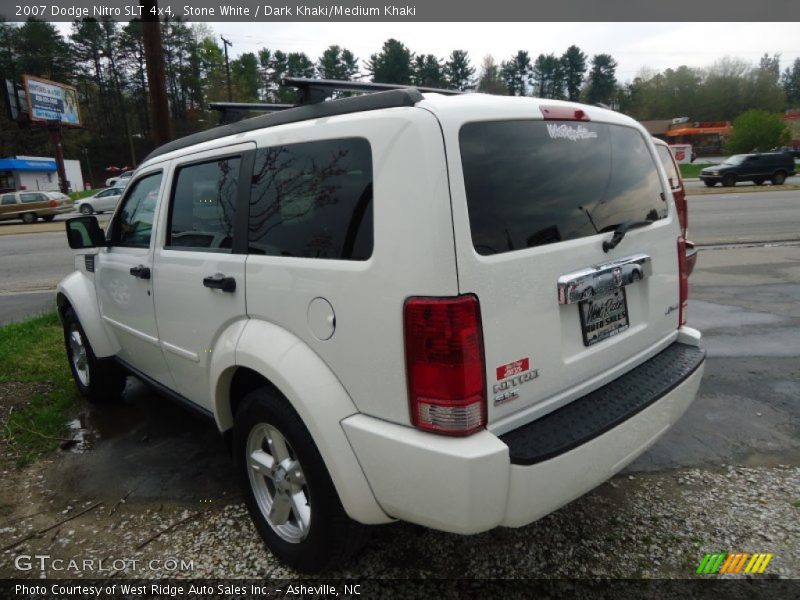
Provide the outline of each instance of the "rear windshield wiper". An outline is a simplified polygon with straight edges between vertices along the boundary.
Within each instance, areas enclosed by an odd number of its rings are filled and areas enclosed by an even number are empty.
[[[634,229],[651,225],[654,222],[649,220],[643,221],[629,220],[617,225],[613,230],[613,237],[609,240],[605,240],[602,245],[603,251],[607,253],[618,245],[622,240],[630,229]]]

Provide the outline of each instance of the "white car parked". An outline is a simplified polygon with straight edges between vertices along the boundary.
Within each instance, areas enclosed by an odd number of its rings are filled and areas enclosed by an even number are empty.
[[[113,187],[101,190],[91,196],[77,200],[74,204],[74,209],[85,215],[90,215],[94,213],[113,212],[117,205],[125,187]]]
[[[153,152],[135,173],[105,234],[92,216],[77,217],[68,223],[69,242],[78,252],[75,271],[60,283],[57,294],[69,361],[79,390],[93,401],[119,396],[130,373],[213,420],[229,444],[252,518],[270,550],[288,565],[303,571],[317,571],[342,561],[357,548],[365,526],[403,520],[462,535],[528,524],[599,485],[640,455],[679,419],[696,395],[705,363],[699,332],[686,326],[687,274],[685,250],[672,193],[650,137],[635,120],[601,108],[551,100],[467,94],[451,97],[407,88],[312,104],[227,125],[172,142]],[[603,277],[591,298],[567,293]]]
[[[125,187],[129,183],[131,178],[135,171],[133,170],[123,171],[120,175],[108,178],[105,183],[107,187]]]

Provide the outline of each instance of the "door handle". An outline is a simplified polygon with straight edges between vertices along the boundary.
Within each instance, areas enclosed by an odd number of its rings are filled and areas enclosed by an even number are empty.
[[[208,288],[220,290],[224,292],[234,292],[236,288],[236,280],[232,277],[228,277],[220,273],[203,278],[203,285]]]
[[[138,265],[138,266],[130,268],[130,274],[135,277],[141,279],[149,280],[151,277],[151,273],[150,268],[143,265]]]

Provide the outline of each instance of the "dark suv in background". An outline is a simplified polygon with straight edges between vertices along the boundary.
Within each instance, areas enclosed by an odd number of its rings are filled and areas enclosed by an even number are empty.
[[[720,164],[703,169],[699,176],[709,188],[720,182],[725,186],[733,186],[739,181],[752,181],[758,186],[769,180],[775,185],[780,185],[784,183],[786,178],[795,174],[795,165],[793,157],[789,154],[784,152],[745,154],[733,155]]]

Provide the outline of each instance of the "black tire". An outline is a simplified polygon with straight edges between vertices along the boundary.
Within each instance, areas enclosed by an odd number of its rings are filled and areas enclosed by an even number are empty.
[[[704,180],[705,185],[708,187],[713,187],[716,185],[716,181]]]
[[[300,418],[285,398],[270,387],[265,385],[246,394],[236,412],[233,434],[233,451],[237,471],[250,515],[266,546],[277,558],[290,567],[305,573],[315,573],[344,562],[358,550],[363,543],[367,528],[349,518],[345,512],[323,460],[311,436]],[[295,541],[286,540],[286,533],[280,534],[269,522],[261,501],[256,498],[259,476],[275,499],[278,495],[277,480],[289,481],[290,470],[285,472],[286,477],[263,476],[251,467],[249,446],[270,452],[272,447],[260,440],[260,431],[267,426],[284,438],[292,463],[298,463],[303,483],[302,489],[309,512],[309,525],[303,538]],[[291,522],[300,523],[299,515],[292,509],[284,524],[277,527],[296,526]]]
[[[24,213],[21,217],[22,222],[25,224],[31,224],[35,223],[37,219],[37,215],[34,213]]]
[[[55,215],[47,215],[42,217],[43,221],[47,222],[51,222],[55,219]]]
[[[93,208],[88,204],[82,204],[79,209],[79,212],[84,215],[92,215],[94,212]]]
[[[725,187],[732,187],[736,185],[736,177],[733,173],[728,173],[722,176],[722,185]]]
[[[118,401],[121,397],[126,384],[127,374],[113,359],[101,359],[97,358],[73,308],[69,307],[64,311],[63,320],[64,339],[69,365],[76,385],[80,393],[91,402],[96,403]],[[84,352],[84,356],[80,357],[76,345],[75,335],[79,336]],[[83,363],[83,369],[78,365]]]
[[[779,171],[772,176],[771,180],[774,186],[775,185],[783,185],[786,179],[786,175],[783,171]]]

